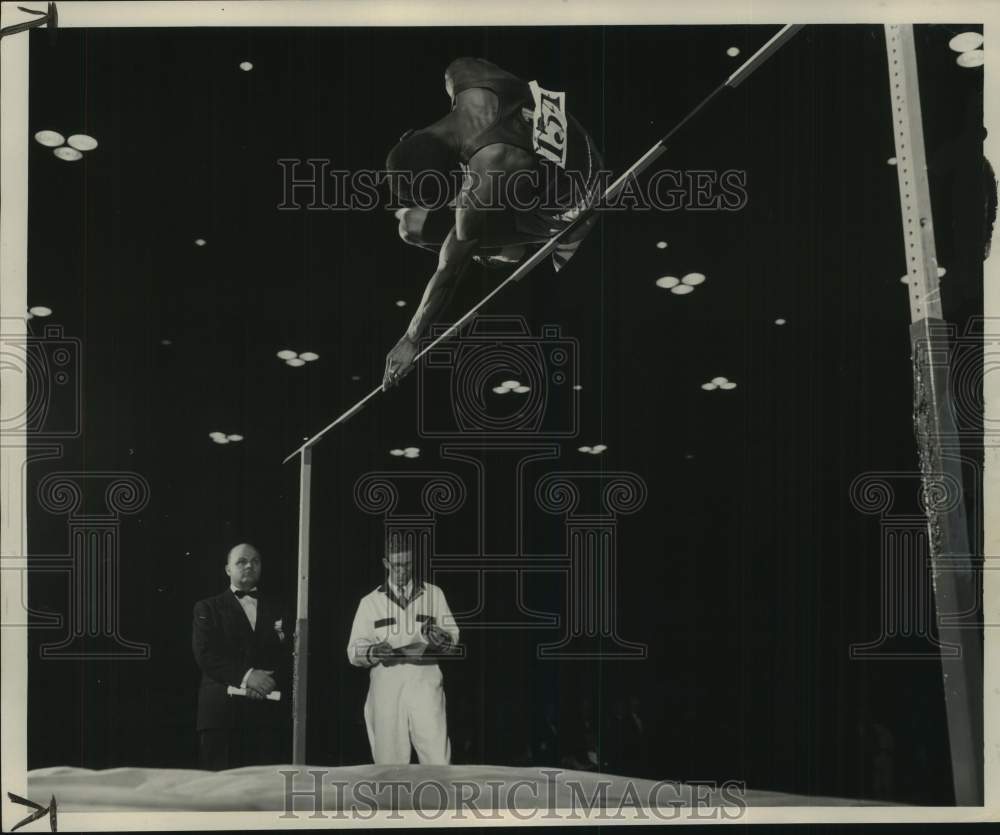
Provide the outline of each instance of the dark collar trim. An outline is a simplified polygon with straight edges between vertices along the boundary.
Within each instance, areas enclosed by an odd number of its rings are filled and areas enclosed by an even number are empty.
[[[391,601],[401,608],[404,608],[401,603],[395,592],[387,581],[378,586],[378,591],[385,594]],[[414,589],[413,594],[408,601],[408,605],[414,601],[422,595],[424,591],[424,585],[422,581],[420,582],[414,582]]]

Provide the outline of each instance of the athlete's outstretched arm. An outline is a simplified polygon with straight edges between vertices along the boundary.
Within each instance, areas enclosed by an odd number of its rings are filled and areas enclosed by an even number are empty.
[[[396,384],[412,369],[413,358],[418,353],[418,343],[433,323],[439,319],[451,300],[465,270],[477,250],[484,225],[486,208],[494,206],[493,177],[479,176],[471,179],[470,187],[459,195],[455,215],[455,225],[449,232],[441,246],[437,268],[426,286],[423,296],[406,332],[388,354],[383,382],[383,391]],[[489,149],[484,149],[476,161],[479,165],[490,165],[493,161],[488,153]]]
[[[407,330],[387,356],[383,385],[383,391],[395,384],[412,369],[413,359],[418,351],[418,344],[431,325],[437,320],[448,305],[458,285],[462,274],[477,246],[477,240],[462,241],[458,239],[456,228],[451,229],[441,247],[437,269],[426,286],[421,300]]]

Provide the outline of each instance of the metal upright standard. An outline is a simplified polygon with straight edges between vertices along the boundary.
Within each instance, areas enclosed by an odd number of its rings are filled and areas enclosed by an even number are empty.
[[[949,337],[942,313],[931,207],[926,166],[920,96],[912,25],[885,25],[885,30],[898,177],[909,291],[914,392],[914,424],[922,477],[922,500],[927,517],[930,566],[942,655],[941,659],[955,801],[956,805],[979,805],[983,804],[982,677],[982,646],[978,631],[957,624],[958,617],[977,610],[977,585],[971,560],[963,491],[958,433],[954,423],[949,382]]]
[[[297,604],[293,667],[293,764],[304,765],[306,761],[307,692],[308,676],[308,613],[311,493],[312,448],[303,450],[300,461],[300,482]]]

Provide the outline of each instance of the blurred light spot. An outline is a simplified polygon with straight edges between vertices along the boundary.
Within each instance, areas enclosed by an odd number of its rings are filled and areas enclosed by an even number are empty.
[[[395,305],[400,308],[405,307],[406,305],[406,301],[401,299],[395,302]]]
[[[493,392],[500,395],[504,395],[508,393],[511,389],[501,385],[502,386],[497,386],[492,388]]]
[[[408,447],[403,450],[404,454],[411,455],[419,454],[420,450],[416,447]]]
[[[716,389],[718,386],[710,382],[702,384],[701,388],[707,391]]]
[[[721,377],[716,377],[711,380],[711,383],[716,384],[714,385],[720,386],[728,382],[728,378],[719,376]]]
[[[29,312],[29,313],[26,314],[26,320],[30,320],[34,318],[34,315]]]
[[[670,276],[663,276],[665,277],[658,278],[655,283],[657,287],[664,289],[670,289],[677,286],[681,283],[677,278]]]
[[[530,386],[518,386],[511,390],[515,393],[524,394],[530,391]]]
[[[53,311],[49,308],[44,306],[35,306],[30,308],[28,312],[34,316],[43,317],[47,317],[51,315]]]
[[[724,390],[731,390],[736,388],[737,384],[733,382],[728,382],[721,385],[720,388]]]
[[[782,325],[786,324],[786,320],[782,318],[779,318],[775,320],[775,324],[779,326],[784,326]]]
[[[247,73],[253,69],[253,64],[248,61],[244,61],[239,64],[239,68]]]
[[[404,450],[404,457],[409,459],[420,457],[419,451],[411,452]]]
[[[575,391],[579,391],[583,389],[582,385],[577,384],[573,386],[573,390]]]
[[[164,346],[169,346],[173,344],[171,340],[169,339],[161,339],[160,344]]]
[[[697,286],[705,282],[706,278],[702,273],[693,272],[684,276],[681,280],[684,285],[691,286]]]
[[[966,68],[970,68],[982,66],[984,62],[984,52],[980,48],[963,53],[957,57],[956,61],[959,66]]]
[[[197,238],[194,242],[196,246],[197,246],[201,247],[206,245],[206,240],[201,238]]]
[[[693,286],[683,284],[678,286],[671,288],[670,292],[677,295],[685,295],[695,291]]]
[[[54,149],[53,153],[58,158],[65,161],[76,161],[82,158],[82,154],[74,148],[63,146]]]
[[[668,245],[666,241],[660,241],[656,242],[656,248],[661,250],[666,249]]]
[[[228,440],[232,442],[239,442],[243,440],[243,436],[239,434],[231,434],[227,436]]]
[[[521,385],[520,381],[514,380],[507,380],[502,383],[501,386],[508,389],[515,389]]]
[[[733,47],[729,47],[726,51],[727,56],[732,57],[737,57],[740,53],[740,49],[734,46]]]
[[[307,362],[311,362],[319,359],[319,355],[314,352],[307,352],[300,353],[298,357]]]
[[[214,440],[222,438],[226,438],[226,434],[222,432],[216,431],[209,433],[209,437]]]
[[[956,52],[963,53],[968,51],[977,49],[983,42],[984,38],[982,34],[975,32],[964,32],[953,37],[949,42],[949,47]]]
[[[67,140],[67,144],[73,148],[82,152],[86,152],[95,149],[98,145],[97,140],[90,136],[85,134],[73,134]]]
[[[286,364],[292,367],[300,367],[305,365],[305,361],[301,359],[297,358],[294,358],[286,360]]]
[[[593,446],[591,450],[593,454],[599,454],[603,452],[607,449],[607,446],[603,444],[598,444]]]
[[[404,455],[404,450],[398,448],[390,449],[390,455],[397,457]]]
[[[57,132],[49,130],[42,130],[35,133],[34,137],[42,146],[55,148],[63,144],[65,140],[63,136]]]
[[[359,379],[361,379],[359,375],[352,375],[351,380],[356,382],[361,380]]]
[[[582,446],[578,448],[578,451],[582,453],[590,453],[591,451],[591,447],[589,446]]]
[[[900,282],[905,284],[909,284],[909,275],[907,274],[905,275],[904,275],[900,278]]]
[[[946,268],[942,267],[938,267],[937,270],[937,276],[939,277],[943,277],[946,273]]]
[[[220,444],[228,444],[229,442],[228,437],[222,436],[224,437],[217,437],[213,438],[214,442]]]
[[[294,359],[298,356],[296,352],[288,349],[284,349],[277,352],[277,357],[283,360],[289,360]]]
[[[894,166],[898,163],[896,157],[891,157],[887,159],[887,163],[892,166]]]

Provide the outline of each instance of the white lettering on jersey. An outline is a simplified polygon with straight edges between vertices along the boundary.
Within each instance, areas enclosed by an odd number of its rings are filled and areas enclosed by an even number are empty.
[[[550,91],[540,87],[535,80],[528,83],[534,99],[534,107],[532,135],[534,151],[540,156],[551,161],[563,169],[566,165],[568,134],[568,120],[565,108],[565,93]]]

